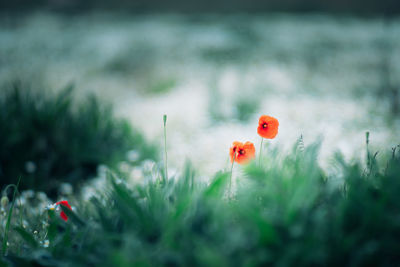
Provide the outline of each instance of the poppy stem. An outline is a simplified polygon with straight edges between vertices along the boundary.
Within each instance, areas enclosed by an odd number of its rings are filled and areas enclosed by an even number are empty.
[[[259,166],[261,166],[261,162],[262,152],[263,139],[265,138],[261,137],[260,151],[259,154]]]
[[[236,159],[236,152],[235,150],[234,156],[232,162],[231,169],[231,173],[229,183],[228,199],[229,197],[230,199],[231,193],[232,179],[233,173],[233,169],[234,163]]]
[[[167,161],[167,149],[166,144],[167,146],[166,135],[166,127],[167,115],[165,114],[163,115],[164,129],[164,146],[165,158],[164,162],[165,166],[165,179],[168,180],[168,176]]]

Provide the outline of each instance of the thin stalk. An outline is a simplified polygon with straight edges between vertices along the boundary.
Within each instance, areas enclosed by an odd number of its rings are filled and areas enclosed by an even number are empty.
[[[20,226],[23,227],[23,214],[25,210],[23,206],[22,207],[21,196],[19,190],[17,190],[18,195],[19,199],[20,213]],[[18,252],[20,255],[21,251],[22,243],[20,243],[18,247]]]
[[[16,186],[14,187],[13,198],[9,212],[6,225],[4,234],[2,250],[3,250],[3,254],[5,257],[7,249],[8,245],[7,246],[8,240],[8,235],[11,222],[11,219],[14,206],[15,202],[16,195],[19,185],[21,178],[20,176]]]
[[[370,173],[371,172],[370,167],[371,169],[371,161],[369,149],[369,133],[367,130],[366,135],[366,150],[367,156],[366,154],[367,165],[363,172],[363,175],[365,175],[369,176]],[[369,174],[367,174],[367,170],[369,173]]]
[[[232,178],[233,174],[233,168],[236,157],[236,153],[235,151],[234,156],[232,161],[231,170],[231,174],[230,176],[229,185],[228,198],[230,198],[231,194]]]
[[[165,167],[165,179],[168,180],[168,176],[167,161],[167,149],[166,145],[167,145],[166,131],[166,127],[167,115],[165,115],[163,116],[164,128],[164,144],[165,160],[164,159]]]
[[[265,138],[261,137],[260,151],[259,154],[259,166],[261,166],[261,162],[262,152],[263,139]]]
[[[366,132],[366,141],[367,157],[367,165],[369,168],[370,164],[370,159],[369,144],[369,132]]]

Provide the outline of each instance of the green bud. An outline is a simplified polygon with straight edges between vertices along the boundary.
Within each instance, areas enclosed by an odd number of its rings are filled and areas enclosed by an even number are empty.
[[[1,207],[6,208],[8,206],[9,202],[9,200],[7,196],[3,196],[1,199]]]
[[[166,125],[167,117],[167,116],[165,113],[163,116],[164,127]]]

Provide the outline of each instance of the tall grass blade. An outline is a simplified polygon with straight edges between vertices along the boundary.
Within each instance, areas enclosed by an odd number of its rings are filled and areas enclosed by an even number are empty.
[[[32,248],[37,248],[38,246],[38,244],[34,237],[22,227],[20,226],[13,228]]]
[[[164,131],[164,144],[165,160],[165,179],[168,180],[168,174],[167,153],[167,148],[166,133],[166,129],[167,115],[165,114],[163,115]]]
[[[11,219],[15,203],[16,194],[20,183],[21,177],[19,177],[17,184],[14,189],[13,198],[9,212],[5,229],[3,240],[3,245],[2,247],[3,255],[6,255],[8,244],[8,235],[11,222]]]
[[[219,175],[218,173],[211,183],[207,188],[204,193],[204,196],[209,197],[217,197],[222,194],[223,190],[228,178],[228,174],[226,173],[220,173]]]

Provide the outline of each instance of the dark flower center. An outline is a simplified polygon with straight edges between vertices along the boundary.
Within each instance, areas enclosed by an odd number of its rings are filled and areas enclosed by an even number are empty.
[[[262,128],[267,128],[268,126],[267,122],[266,124],[265,122],[262,126],[264,127]]]
[[[245,155],[245,151],[242,149],[240,149],[239,152],[239,154],[243,155],[244,153]]]

